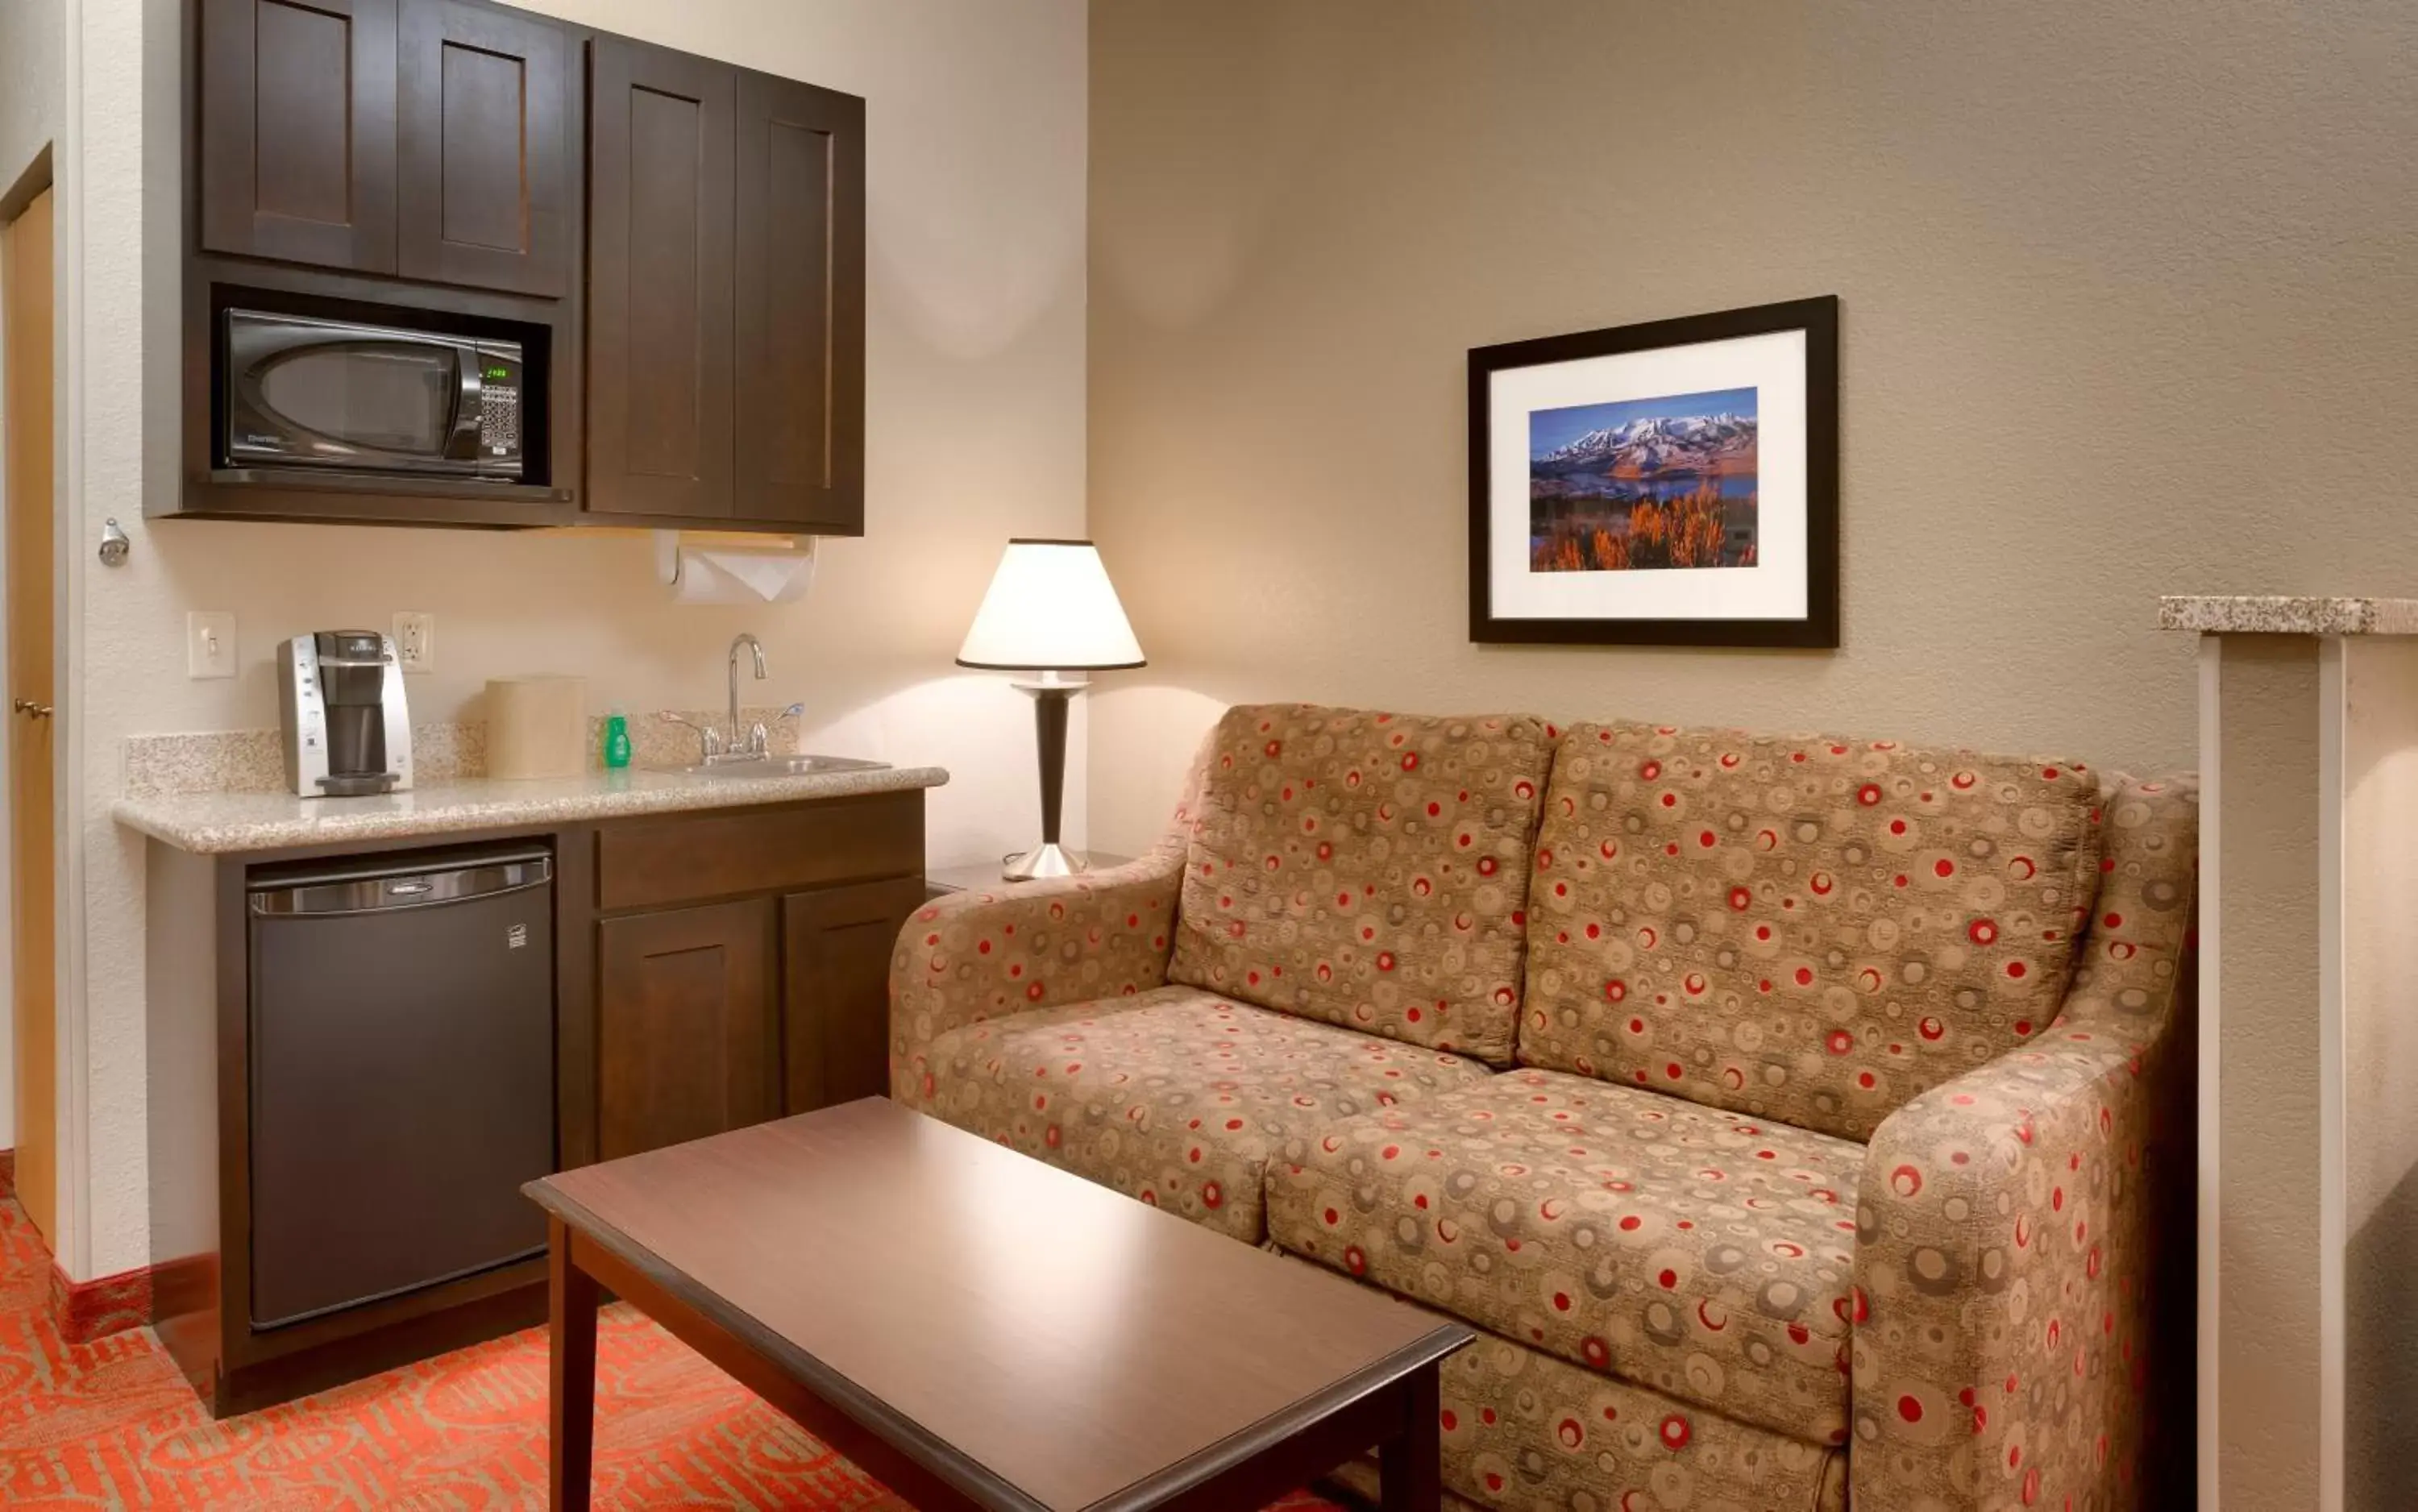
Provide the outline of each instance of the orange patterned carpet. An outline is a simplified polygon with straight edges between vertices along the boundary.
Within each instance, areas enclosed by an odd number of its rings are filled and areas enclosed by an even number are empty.
[[[0,1504],[16,1512],[84,1512],[119,1508],[240,1508],[274,1512],[371,1507],[462,1512],[545,1506],[547,1344],[542,1330],[524,1332],[248,1416],[214,1423],[146,1328],[80,1346],[61,1341],[46,1306],[50,1255],[14,1200],[0,1198]],[[798,1508],[830,1512],[904,1504],[892,1493],[625,1306],[606,1309],[600,1335],[595,1500],[598,1508]],[[1326,1504],[1306,1494],[1288,1499],[1286,1512],[1313,1512]]]

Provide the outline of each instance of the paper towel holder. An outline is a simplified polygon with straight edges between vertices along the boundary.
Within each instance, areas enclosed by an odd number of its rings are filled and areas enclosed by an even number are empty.
[[[651,529],[656,582],[680,598],[695,556],[711,554],[790,563],[802,571],[796,593],[801,596],[811,584],[818,558],[818,538],[813,536],[781,536],[723,531],[684,531],[674,529]],[[775,602],[776,595],[739,575],[739,582],[754,590],[764,602]],[[753,602],[741,597],[728,602]]]

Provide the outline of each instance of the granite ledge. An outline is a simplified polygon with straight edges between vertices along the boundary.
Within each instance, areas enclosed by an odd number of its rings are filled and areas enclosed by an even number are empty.
[[[946,784],[947,771],[935,767],[904,767],[841,772],[739,778],[702,778],[631,768],[565,778],[523,780],[474,779],[423,784],[406,793],[359,798],[301,799],[289,792],[237,792],[120,798],[111,808],[116,823],[189,852],[221,854],[576,822],[654,814],[729,808],[927,788]]]
[[[2321,636],[2375,635],[2418,635],[2418,600],[2395,598],[2230,595],[2163,596],[2159,602],[2159,624],[2162,629],[2214,634],[2297,634]]]

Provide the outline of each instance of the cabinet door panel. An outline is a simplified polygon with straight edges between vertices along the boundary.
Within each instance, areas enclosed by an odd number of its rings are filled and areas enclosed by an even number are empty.
[[[541,19],[444,0],[403,0],[399,20],[399,270],[409,277],[551,297],[567,293],[569,252],[569,145],[574,87],[573,43],[561,29]]]
[[[737,513],[751,519],[829,525],[850,534],[863,528],[865,102],[857,97],[754,73],[741,73],[738,90],[736,302],[737,313]]]
[[[599,1157],[606,1160],[742,1126],[774,1116],[777,1098],[776,1038],[771,1010],[772,901],[759,900],[609,919],[601,923],[598,988]]]
[[[724,519],[731,514],[735,69],[708,61],[619,39],[601,38],[594,44],[590,127],[589,359],[591,511]]]
[[[901,928],[926,897],[924,879],[918,876],[789,895],[783,900],[783,1030],[785,1074],[784,1113],[793,1114],[888,1091],[888,976],[891,955]]]
[[[203,0],[201,14],[201,237],[207,250],[374,272],[395,271],[396,29],[394,0]]]

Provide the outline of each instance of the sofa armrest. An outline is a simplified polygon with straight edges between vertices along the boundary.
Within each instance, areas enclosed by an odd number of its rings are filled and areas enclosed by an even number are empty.
[[[1875,1131],[1859,1189],[1850,1498],[1857,1509],[2142,1504],[2152,1406],[2148,1376],[2173,1329],[2172,1296],[2190,1296],[2190,1276],[2174,1260],[2190,1252],[2190,943],[2196,842],[2196,786],[2188,778],[2115,784],[2103,810],[2102,884],[2072,989],[2056,1024],[2036,1039],[1906,1103]]]
[[[909,1107],[923,1107],[932,1092],[926,1051],[937,1037],[961,1025],[1059,1004],[1138,993],[1164,985],[1171,952],[1174,919],[1210,745],[1204,741],[1169,824],[1148,854],[1125,865],[1072,878],[1049,878],[962,892],[929,902],[909,918],[895,946],[890,975],[890,1084],[893,1097]]]

